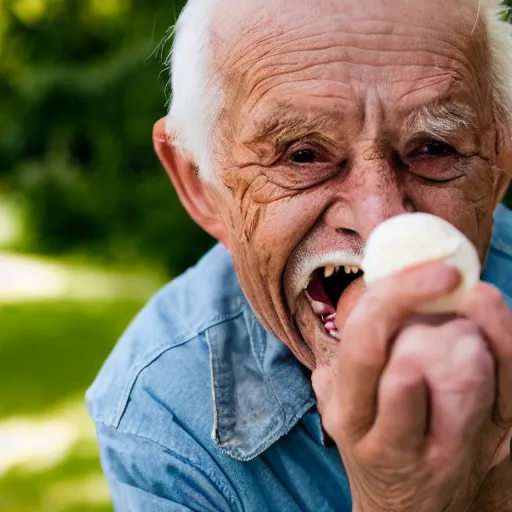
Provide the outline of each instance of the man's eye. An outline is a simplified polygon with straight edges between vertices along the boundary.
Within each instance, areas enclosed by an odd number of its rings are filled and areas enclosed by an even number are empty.
[[[317,156],[314,151],[307,149],[299,150],[292,153],[290,157],[291,161],[298,164],[302,164],[315,163],[317,160]]]
[[[443,142],[437,141],[432,141],[424,144],[420,146],[417,152],[418,156],[429,156],[433,157],[446,156],[450,156],[456,154],[456,150],[451,146]]]

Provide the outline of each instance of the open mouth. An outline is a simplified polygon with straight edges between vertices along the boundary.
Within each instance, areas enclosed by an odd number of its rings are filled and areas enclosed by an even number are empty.
[[[305,294],[312,307],[313,311],[320,319],[327,334],[336,339],[340,339],[336,323],[336,311],[337,305],[344,292],[357,280],[363,276],[363,272],[358,266],[348,265],[329,265],[316,269],[312,274],[305,289]]]

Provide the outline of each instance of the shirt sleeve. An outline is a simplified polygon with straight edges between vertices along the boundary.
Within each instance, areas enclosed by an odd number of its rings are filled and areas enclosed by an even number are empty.
[[[100,424],[97,428],[102,467],[108,482],[115,512],[175,512],[179,511],[208,512],[228,512],[241,510],[232,488],[227,488],[220,475],[216,475],[214,470],[215,464],[212,460],[211,467],[198,467],[190,461],[147,438],[125,432]]]

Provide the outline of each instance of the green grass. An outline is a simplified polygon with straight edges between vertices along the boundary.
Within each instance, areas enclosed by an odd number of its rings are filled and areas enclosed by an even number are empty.
[[[10,415],[32,414],[44,411],[83,391],[91,382],[115,342],[130,320],[141,306],[140,302],[119,303],[106,301],[98,303],[82,302],[50,302],[40,303],[23,303],[19,305],[0,305],[0,386],[2,398],[0,402],[0,418]]]
[[[92,426],[87,418],[83,404],[83,395],[122,331],[142,305],[141,301],[121,302],[68,302],[49,301],[37,303],[0,304],[0,429],[14,418],[25,418],[36,426],[60,418],[74,426],[80,434],[62,457],[52,463],[47,463],[40,467],[35,464],[21,462],[0,474],[0,512],[102,512],[111,511],[100,469]]]

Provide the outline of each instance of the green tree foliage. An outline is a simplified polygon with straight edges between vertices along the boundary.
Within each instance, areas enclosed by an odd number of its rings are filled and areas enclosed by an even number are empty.
[[[151,141],[152,123],[165,114],[165,101],[169,94],[163,63],[170,44],[160,44],[182,8],[182,0],[0,0],[0,188],[11,197],[16,197],[25,206],[27,231],[25,249],[54,254],[79,252],[101,259],[126,261],[141,260],[162,263],[173,272],[178,272],[196,260],[211,243],[210,239],[192,224],[180,205],[153,152]],[[506,0],[503,16],[512,21],[512,0]]]
[[[512,0],[505,0],[503,1],[504,9],[504,19],[512,23]]]
[[[181,1],[138,0],[8,0],[0,8],[0,184],[10,196],[15,195],[24,203],[27,213],[28,249],[46,253],[80,252],[103,259],[126,261],[141,259],[165,264],[173,272],[178,272],[193,262],[211,243],[210,239],[191,223],[180,205],[152,149],[151,136],[153,123],[165,114],[168,76],[163,66],[170,44],[160,44],[182,8]]]

